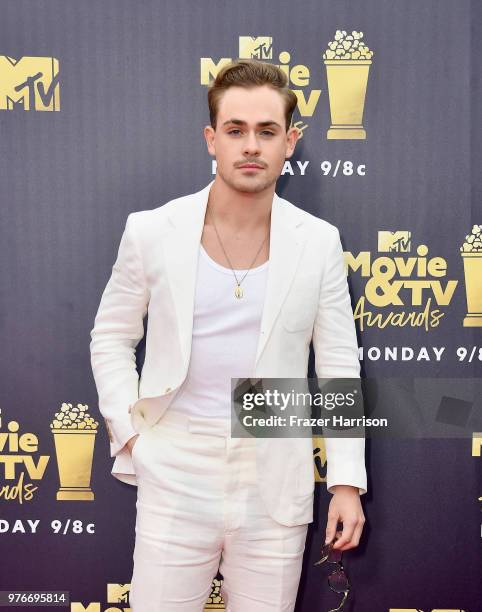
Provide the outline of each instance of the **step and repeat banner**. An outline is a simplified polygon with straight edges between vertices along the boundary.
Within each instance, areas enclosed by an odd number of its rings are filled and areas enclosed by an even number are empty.
[[[359,547],[344,553],[344,564],[353,589],[344,608],[350,612],[481,611],[482,466],[482,273],[481,20],[480,2],[464,0],[373,0],[235,1],[203,0],[86,0],[82,2],[2,0],[0,26],[1,282],[2,390],[0,397],[0,605],[96,612],[128,610],[136,511],[136,488],[112,478],[108,437],[90,367],[90,333],[129,212],[155,208],[173,198],[200,190],[215,176],[215,162],[207,152],[202,129],[208,124],[207,87],[222,66],[235,58],[257,58],[281,66],[299,100],[292,120],[301,132],[294,156],[286,162],[276,188],[278,195],[340,228],[358,336],[363,379],[372,379],[366,400],[367,409],[389,407],[409,424],[404,437],[367,437],[368,492],[362,499],[367,521]],[[326,457],[323,438],[313,438],[315,518],[309,529],[296,611],[321,612],[338,607],[341,597],[329,589],[327,566],[314,567],[323,543],[330,495],[326,490]],[[204,610],[225,610],[218,573]],[[144,341],[137,348],[138,369],[143,367]],[[308,375],[315,376],[312,348]]]

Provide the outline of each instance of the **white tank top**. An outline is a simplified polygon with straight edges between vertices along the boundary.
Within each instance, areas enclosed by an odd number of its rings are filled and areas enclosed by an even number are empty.
[[[191,416],[203,416],[229,419],[231,415],[231,378],[254,377],[254,365],[262,315],[269,261],[255,268],[235,271],[244,293],[242,298],[235,298],[236,281],[232,269],[220,265],[211,258],[200,243],[195,294],[191,355],[186,378],[170,403],[169,410],[175,410]]]

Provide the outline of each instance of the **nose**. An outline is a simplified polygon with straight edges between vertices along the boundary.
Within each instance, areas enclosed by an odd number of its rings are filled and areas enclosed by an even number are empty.
[[[244,146],[243,153],[246,157],[250,157],[259,155],[260,151],[258,141],[254,132],[249,132],[247,137],[244,141]]]

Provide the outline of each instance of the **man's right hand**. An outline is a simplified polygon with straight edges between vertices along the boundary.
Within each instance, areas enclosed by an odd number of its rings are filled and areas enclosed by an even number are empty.
[[[126,446],[127,446],[132,457],[132,449],[135,444],[136,441],[139,436],[139,434],[137,434],[132,437],[126,442]]]

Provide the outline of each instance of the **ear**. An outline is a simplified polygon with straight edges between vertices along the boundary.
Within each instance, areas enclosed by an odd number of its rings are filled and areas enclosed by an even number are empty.
[[[286,135],[286,151],[285,158],[288,159],[293,155],[295,148],[297,140],[299,139],[300,133],[297,127],[290,127]]]
[[[204,135],[206,142],[208,151],[210,155],[215,156],[215,146],[214,144],[215,132],[214,128],[210,125],[208,125],[204,127]]]

